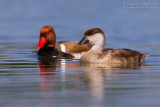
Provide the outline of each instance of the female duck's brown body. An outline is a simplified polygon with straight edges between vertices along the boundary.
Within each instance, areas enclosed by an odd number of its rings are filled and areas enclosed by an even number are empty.
[[[45,26],[41,28],[40,33],[40,40],[38,45],[37,48],[39,51],[38,50],[38,55],[43,56],[60,57],[73,57],[80,58],[83,53],[87,51],[91,48],[91,45],[89,44],[82,45],[81,47],[76,47],[75,49],[75,45],[79,42],[77,41],[60,41],[56,42],[56,37],[55,33],[53,29],[53,27],[49,26]]]
[[[84,37],[78,44],[79,45],[83,44],[88,43],[88,42],[92,44],[92,47],[89,51],[82,55],[82,57],[80,59],[81,62],[86,62],[103,63],[134,63],[143,62],[146,57],[149,56],[149,53],[143,54],[138,51],[134,50],[126,49],[104,49],[106,39],[105,38],[104,32],[101,29],[97,28],[91,28],[93,29],[89,29],[85,32]]]

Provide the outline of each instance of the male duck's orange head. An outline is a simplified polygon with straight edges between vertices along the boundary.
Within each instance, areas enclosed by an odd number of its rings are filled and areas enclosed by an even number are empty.
[[[38,50],[42,48],[45,44],[50,47],[54,47],[56,43],[56,36],[54,30],[52,26],[43,26],[40,31],[40,36],[39,45],[38,43],[37,48]]]

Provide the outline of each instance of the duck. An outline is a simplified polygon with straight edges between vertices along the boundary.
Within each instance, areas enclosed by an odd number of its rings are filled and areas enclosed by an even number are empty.
[[[39,42],[37,46],[38,54],[39,56],[43,56],[59,58],[74,58],[78,59],[86,52],[91,48],[91,46],[88,42],[88,44],[85,44],[79,47],[75,47],[75,45],[80,41],[57,41],[56,43],[56,35],[53,27],[46,25],[48,26],[43,26],[40,30],[40,37]]]
[[[92,46],[89,51],[88,51],[81,56],[80,61],[81,62],[101,63],[112,64],[116,64],[116,63],[120,64],[129,63],[136,63],[143,62],[147,56],[151,55],[148,53],[143,54],[136,50],[126,49],[118,49],[104,48],[105,46],[106,40],[104,32],[99,28],[92,28],[85,31],[84,36],[80,42],[75,46],[77,47],[83,45],[87,43],[90,43]]]

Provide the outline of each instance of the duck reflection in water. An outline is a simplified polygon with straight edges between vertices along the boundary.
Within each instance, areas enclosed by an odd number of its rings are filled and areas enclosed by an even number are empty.
[[[104,69],[96,67],[90,66],[88,65],[90,64],[82,64],[81,62],[81,66],[85,68],[86,70],[86,76],[85,80],[86,78],[85,83],[86,89],[90,91],[90,94],[94,97],[95,101],[95,102],[100,103],[100,102],[103,98],[104,92],[104,88],[106,79]]]
[[[44,91],[53,90],[53,88],[54,88],[56,84],[54,80],[54,78],[55,74],[58,73],[57,75],[57,77],[59,77],[62,79],[59,81],[64,82],[66,81],[66,73],[64,72],[72,72],[72,69],[66,69],[66,67],[79,67],[79,63],[65,63],[68,62],[78,62],[78,60],[76,59],[62,59],[50,57],[41,56],[43,57],[40,57],[38,58],[39,62],[39,73],[42,79],[41,84],[40,82],[41,86],[41,90]],[[77,77],[75,74],[74,76],[77,78]],[[57,72],[61,72],[62,73],[59,73]],[[61,86],[64,87],[66,86]],[[64,83],[63,85],[65,85]]]
[[[103,95],[104,95],[105,74],[104,70],[100,68],[96,69],[91,67],[92,68],[87,68],[88,65],[86,65],[87,71],[82,71],[78,68],[81,66],[79,63],[73,63],[74,61],[79,62],[79,60],[71,59],[53,59],[46,57],[40,57],[39,60],[40,76],[41,74],[42,80],[40,83],[40,87],[41,93],[43,96],[43,97],[48,98],[46,97],[51,95],[47,93],[50,91],[56,90],[57,86],[58,88],[59,86],[60,90],[66,90],[69,84],[68,85],[68,80],[72,79],[71,78],[74,79],[72,88],[68,89],[71,90],[88,90],[91,95],[92,96],[93,96],[92,100],[97,103],[102,104]],[[55,81],[55,75],[58,71],[62,71],[56,75],[61,75],[61,79],[59,80],[62,82],[58,82],[59,84]],[[67,72],[74,72],[70,78],[69,79],[68,76]],[[69,68],[77,68],[76,70],[68,69]],[[82,72],[83,74],[84,75],[78,73],[74,73],[76,72]],[[46,104],[47,100],[46,101],[42,101]],[[84,67],[83,65],[82,67]],[[57,70],[56,68],[57,66]],[[60,70],[59,69],[60,67]]]
[[[79,63],[65,63],[68,62],[77,62],[80,60],[76,59],[63,59],[51,57],[41,56],[38,58],[39,61],[40,75],[52,75],[56,74],[54,73],[58,71],[65,72],[69,72],[73,70],[70,70],[66,71],[66,66],[70,66],[75,67],[79,66]],[[62,68],[57,70],[56,71],[56,67],[60,68],[58,67]]]
[[[56,74],[54,73],[56,69],[56,62],[57,62],[55,58],[47,57],[43,57],[45,56],[41,57],[38,58],[39,62],[38,61],[39,67],[39,75],[41,76],[40,87],[40,91],[42,92],[43,96],[47,96],[49,95],[45,93],[45,92],[53,90],[54,86],[54,82],[53,79],[54,81],[54,76],[52,76]]]
[[[58,59],[57,61],[56,58],[51,57],[47,57],[43,56],[38,58],[39,62],[39,67],[40,75],[54,75],[54,71],[56,70],[56,63],[58,63]]]
[[[106,93],[107,87],[108,87],[112,84],[106,82],[110,79],[115,79],[115,78],[111,78],[115,76],[114,74],[116,74],[116,79],[116,80],[121,78],[121,76],[119,77],[118,78],[117,74],[122,74],[126,73],[126,74],[129,72],[122,72],[118,70],[127,69],[140,69],[138,68],[142,65],[139,63],[135,64],[131,63],[133,64],[109,64],[109,65],[97,63],[86,63],[82,62],[80,63],[81,67],[85,68],[86,70],[85,84],[87,91],[88,89],[90,93],[93,98],[94,102],[95,102],[100,105],[102,104],[105,96],[105,91]],[[108,77],[110,78],[107,78]]]
[[[108,75],[110,75],[112,78],[112,74],[123,74],[128,72],[121,72],[117,70],[126,69],[139,69],[141,65],[146,65],[143,63],[134,63],[128,64],[130,63],[120,64],[107,64],[93,63],[81,62],[79,65],[79,60],[69,59],[58,59],[47,57],[39,57],[39,61],[40,75],[42,79],[41,78],[40,87],[41,93],[44,98],[48,98],[51,97],[52,94],[51,94],[47,92],[52,92],[58,88],[58,90],[73,90],[71,91],[87,90],[92,98],[91,100],[95,102],[100,105],[104,103],[103,102],[105,95],[106,90],[107,88],[105,87],[111,84],[106,83],[108,79]],[[72,85],[67,83],[69,82],[67,81],[71,81],[72,79]],[[49,101],[47,100],[43,102],[46,103]],[[66,93],[65,92],[62,96],[64,95],[64,97]],[[71,85],[71,86],[69,89],[68,86]],[[72,72],[68,74],[67,72]],[[62,73],[57,73],[57,72],[61,72]],[[116,79],[119,79],[117,76]],[[56,78],[55,80],[55,76],[56,74]],[[113,69],[113,73],[112,71]],[[58,81],[57,79],[58,77]]]

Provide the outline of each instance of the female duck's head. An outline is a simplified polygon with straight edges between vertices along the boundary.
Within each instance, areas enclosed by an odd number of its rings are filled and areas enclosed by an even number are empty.
[[[105,35],[103,31],[99,28],[91,28],[93,29],[88,29],[84,34],[84,36],[81,41],[77,44],[77,46],[80,45],[84,44],[89,42],[90,43],[94,46],[99,46],[103,48],[104,48],[105,44],[105,39],[106,41],[105,36]]]

